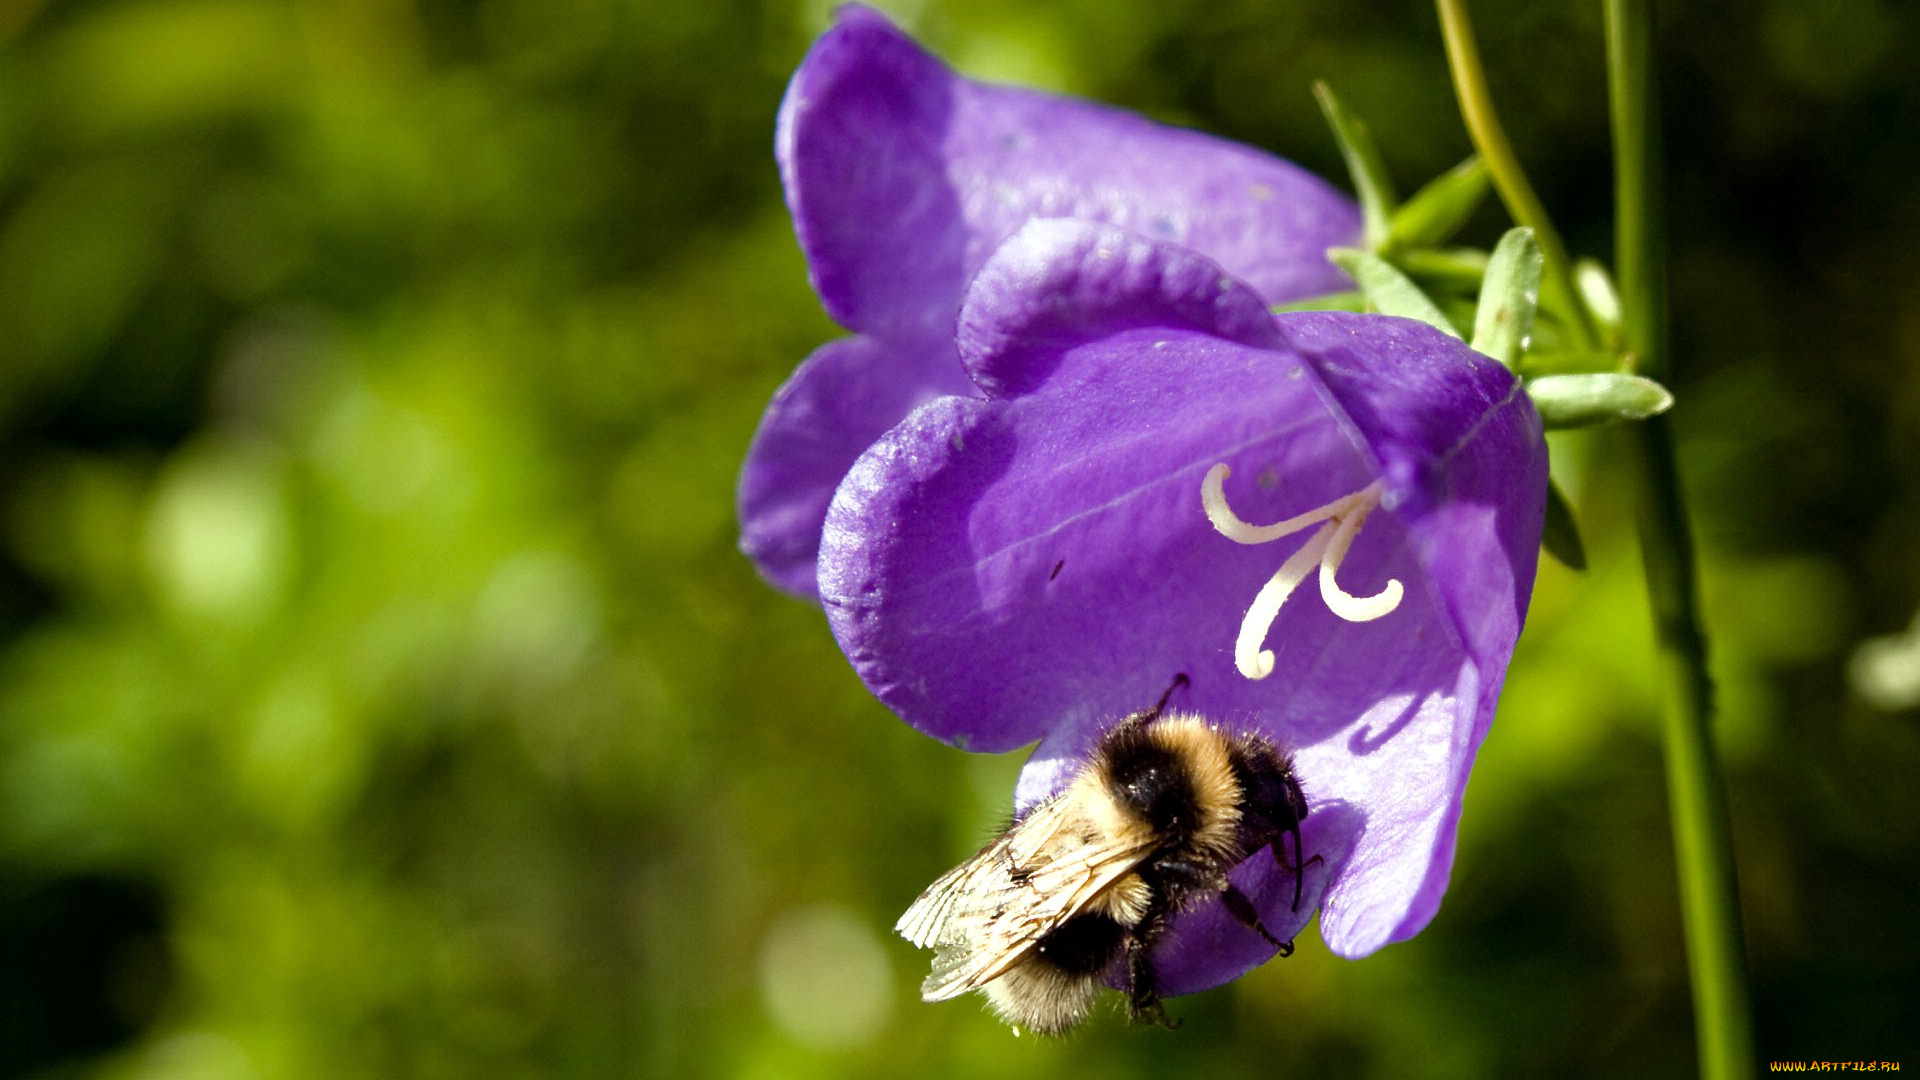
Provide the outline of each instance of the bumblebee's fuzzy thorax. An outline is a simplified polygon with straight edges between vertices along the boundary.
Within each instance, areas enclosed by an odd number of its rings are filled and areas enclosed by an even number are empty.
[[[1073,793],[1108,808],[1113,818],[1102,823],[1117,833],[1124,831],[1149,837],[1154,848],[1181,850],[1213,860],[1237,861],[1243,854],[1235,844],[1243,796],[1226,739],[1202,718],[1191,714],[1169,714],[1148,723],[1131,717],[1107,736],[1075,785],[1087,788]]]

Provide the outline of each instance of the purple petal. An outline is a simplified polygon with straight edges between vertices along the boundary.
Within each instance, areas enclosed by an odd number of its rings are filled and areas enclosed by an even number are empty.
[[[887,336],[950,332],[955,302],[971,274],[1004,238],[1033,217],[1070,217],[1109,222],[1194,248],[1244,280],[1270,304],[1347,287],[1347,280],[1324,259],[1327,247],[1352,243],[1360,228],[1353,203],[1303,169],[1251,148],[1097,104],[961,79],[870,8],[849,4],[798,69],[779,114],[776,148],[790,208],[818,291],[830,314],[852,329]]]
[[[1441,719],[1432,750],[1446,752],[1442,811],[1414,822],[1419,840],[1432,843],[1435,856],[1422,874],[1383,844],[1362,842],[1349,875],[1331,890],[1321,930],[1331,948],[1351,957],[1411,936],[1430,921],[1446,888],[1461,804],[1473,758],[1487,732],[1531,593],[1543,519],[1548,462],[1539,419],[1521,386],[1494,363],[1458,346],[1442,351],[1427,347],[1436,334],[1411,322],[1368,330],[1366,348],[1359,347],[1351,316],[1307,312],[1282,321],[1295,347],[1309,354],[1346,419],[1371,448],[1416,559],[1426,572],[1436,606],[1462,654],[1453,707],[1460,715]],[[1405,797],[1405,788],[1375,771],[1374,785],[1384,798]],[[1393,923],[1404,889],[1414,897]],[[1360,750],[1379,738],[1356,731]],[[1465,354],[1471,373],[1463,377],[1457,355]]]
[[[820,529],[834,491],[861,450],[922,402],[948,394],[976,393],[954,357],[951,341],[886,347],[868,336],[833,341],[814,352],[776,393],[749,448],[738,491],[738,509],[742,527],[740,546],[770,583],[801,596],[814,596]]]
[[[1461,792],[1516,636],[1531,582],[1544,502],[1546,455],[1532,407],[1505,370],[1445,335],[1408,321],[1331,313],[1280,317],[1265,334],[1244,318],[1257,296],[1222,273],[1198,273],[1193,253],[1108,227],[1052,222],[1022,229],[983,270],[962,315],[966,363],[992,398],[936,400],[922,407],[862,457],[833,502],[820,565],[820,588],[837,636],[870,688],[912,724],[945,740],[994,751],[1042,739],[1018,792],[1023,805],[1055,791],[1107,723],[1158,698],[1180,673],[1192,682],[1172,704],[1291,745],[1314,812],[1305,823],[1306,846],[1329,870],[1321,932],[1335,952],[1354,957],[1415,933],[1431,918],[1446,883]],[[1271,680],[1250,682],[1233,669],[1232,641],[1257,588],[1301,541],[1242,547],[1216,535],[1200,506],[1201,477],[1217,461],[1233,466],[1227,497],[1247,521],[1278,520],[1386,478],[1389,490],[1338,575],[1348,590],[1363,595],[1398,577],[1408,594],[1397,612],[1362,625],[1335,618],[1309,587],[1290,599],[1267,639],[1279,662]],[[1216,985],[1272,953],[1252,933],[1220,924],[1224,937],[1190,934],[1187,927],[1223,918],[1211,906],[1189,914],[1167,940],[1155,970],[1171,992]],[[1270,928],[1293,925],[1290,877],[1252,860],[1240,872]]]
[[[787,199],[815,289],[830,315],[847,327],[886,336],[937,336],[950,322],[966,274],[958,197],[946,179],[944,136],[953,120],[956,76],[869,8],[851,6],[841,9],[839,22],[816,42],[791,81],[777,118],[775,148]]]
[[[1347,286],[1323,257],[1326,247],[1354,242],[1360,225],[1354,204],[1302,169],[1249,148],[1094,104],[961,79],[871,9],[851,4],[810,52],[791,82],[777,125],[776,156],[813,283],[831,315],[864,336],[830,347],[795,373],[761,427],[741,482],[742,547],[772,583],[803,596],[815,593],[811,562],[831,493],[862,451],[922,400],[964,391],[952,342],[960,295],[994,247],[1030,218],[1074,217],[1113,222],[1186,244],[1230,268],[1271,304]]]
[[[959,348],[974,384],[991,397],[1010,397],[1041,385],[1062,356],[1061,343],[1085,341],[1137,328],[1187,329],[1235,342],[1271,349],[1282,340],[1262,300],[1201,254],[1171,245],[1146,244],[1115,228],[1088,228],[1087,223],[1068,219],[1033,221],[975,278],[959,323]]]

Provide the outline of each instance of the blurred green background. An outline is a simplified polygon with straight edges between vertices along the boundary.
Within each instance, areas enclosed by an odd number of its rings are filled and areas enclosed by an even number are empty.
[[[60,1078],[1101,1076],[1687,1076],[1693,1067],[1647,622],[1613,434],[1561,441],[1555,467],[1580,504],[1594,568],[1582,576],[1545,563],[1520,654],[1470,792],[1451,894],[1428,932],[1359,963],[1332,959],[1310,930],[1297,954],[1228,988],[1174,1002],[1182,1031],[1131,1030],[1111,1011],[1069,1041],[1016,1040],[974,1004],[919,1005],[925,957],[888,933],[894,916],[1003,815],[1017,758],[968,757],[910,732],[863,693],[813,610],[764,588],[733,547],[733,476],[761,406],[796,361],[835,332],[807,290],[769,152],[779,94],[830,5],[769,0],[9,0],[0,19],[0,1075]],[[1676,424],[1702,549],[1763,1058],[1902,1060],[1920,1069],[1920,632],[1903,638],[1920,602],[1920,82],[1911,69],[1920,11],[1889,0],[1669,3],[1665,77],[1674,181]],[[965,72],[1088,95],[1253,142],[1340,177],[1307,84],[1325,76],[1372,125],[1406,188],[1466,156],[1430,8],[1421,3],[901,1],[882,5]],[[1606,256],[1610,219],[1599,5],[1483,0],[1473,6],[1508,129],[1575,251]],[[1469,237],[1487,244],[1504,223],[1490,206]]]

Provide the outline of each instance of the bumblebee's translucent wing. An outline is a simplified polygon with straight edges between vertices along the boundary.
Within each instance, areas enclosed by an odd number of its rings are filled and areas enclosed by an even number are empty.
[[[1031,813],[970,858],[935,880],[896,922],[895,931],[917,947],[933,947],[938,939],[951,935],[944,932],[957,908],[964,902],[971,908],[978,906],[980,896],[1000,896],[1017,881],[1016,869],[1035,861],[1035,854],[1073,830],[1064,801],[1056,799],[1036,807]],[[1086,841],[1074,840],[1076,846]]]
[[[993,845],[944,874],[923,892],[896,923],[894,930],[916,947],[929,948],[934,946],[936,936],[947,921],[969,880],[977,876],[988,876],[993,865],[1003,865],[1003,861],[992,857],[1004,841],[997,840]]]
[[[936,949],[932,972],[921,988],[924,1001],[952,998],[994,980],[1027,955],[1045,934],[1082,911],[1127,874],[1151,851],[1151,837],[1141,831],[1122,836],[1103,835],[1071,799],[1056,799],[1040,806],[993,843],[931,885],[900,919],[895,929],[915,945]]]

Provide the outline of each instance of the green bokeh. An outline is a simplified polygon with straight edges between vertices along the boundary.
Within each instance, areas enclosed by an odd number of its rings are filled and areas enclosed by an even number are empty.
[[[733,477],[762,405],[799,357],[836,332],[809,293],[769,153],[779,93],[830,5],[720,0],[98,0],[0,9],[0,1074],[59,1078],[1265,1076],[1687,1075],[1692,1033],[1664,804],[1647,618],[1613,433],[1561,437],[1555,470],[1580,507],[1593,568],[1580,576],[1546,564],[1501,709],[1471,786],[1451,894],[1428,932],[1359,963],[1333,959],[1315,938],[1235,986],[1173,1003],[1181,1031],[1132,1030],[1111,1014],[1069,1041],[1016,1040],[972,1003],[923,1007],[913,993],[927,958],[887,933],[896,913],[1003,815],[1017,759],[967,757],[906,730],[863,692],[812,609],[765,588],[733,548]],[[1864,638],[1903,633],[1920,601],[1920,195],[1920,85],[1907,66],[1920,12],[1881,0],[1852,0],[1830,13],[1709,1],[1675,5],[1666,24],[1674,219],[1677,428],[1698,523],[1764,1058],[1920,1061],[1920,715],[1855,690],[1847,662]],[[1404,188],[1466,155],[1430,9],[1420,4],[900,2],[888,8],[967,72],[1088,95],[1267,146],[1333,177],[1340,164],[1307,87],[1324,76],[1372,126]],[[1598,7],[1489,0],[1474,11],[1512,136],[1576,253],[1606,255],[1610,225]],[[1504,223],[1489,209],[1471,229],[1486,244]]]

